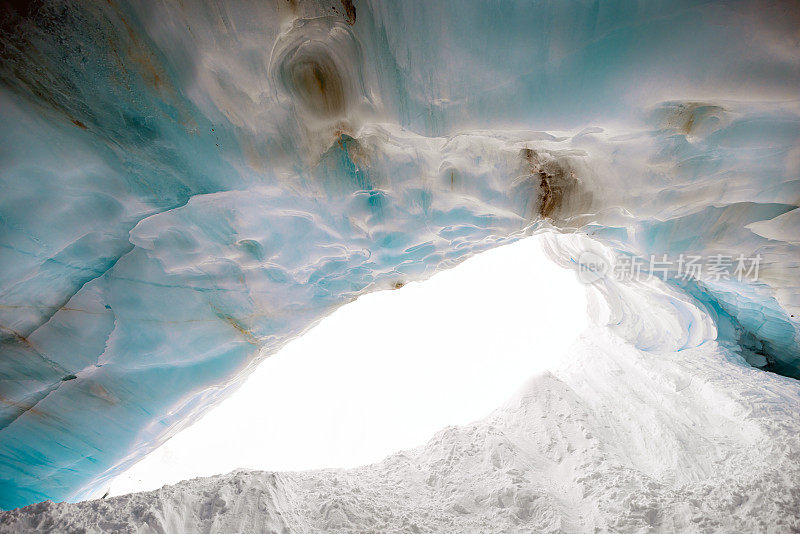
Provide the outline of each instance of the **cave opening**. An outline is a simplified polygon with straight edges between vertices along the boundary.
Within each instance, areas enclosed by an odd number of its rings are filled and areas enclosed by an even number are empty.
[[[421,283],[412,282],[399,289],[368,294],[334,312],[313,329],[261,363],[240,389],[198,421],[111,482],[110,495],[154,489],[189,478],[224,473],[241,468],[281,471],[349,467],[376,462],[393,453],[422,445],[445,426],[470,424],[502,405],[526,380],[554,365],[587,325],[585,290],[571,270],[563,269],[550,260],[541,247],[541,237],[534,236],[480,254]]]

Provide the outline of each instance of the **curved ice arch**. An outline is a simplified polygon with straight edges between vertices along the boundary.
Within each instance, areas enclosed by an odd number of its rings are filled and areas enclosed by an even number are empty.
[[[798,373],[797,221],[800,123],[795,94],[800,84],[793,12],[780,5],[758,10],[746,4],[584,4],[508,2],[493,7],[463,2],[454,10],[447,2],[357,3],[352,11],[335,2],[150,3],[96,2],[73,5],[51,2],[29,16],[9,17],[5,23],[0,115],[14,127],[2,129],[0,300],[2,399],[0,442],[3,507],[86,495],[197,417],[238,383],[251,366],[342,304],[370,290],[399,287],[489,248],[542,229],[566,233],[552,245],[561,261],[575,265],[586,248],[608,258],[668,253],[763,255],[760,283],[733,285],[711,281],[624,283],[609,278],[593,285],[595,316],[631,342],[654,353],[694,346],[715,337],[755,362],[761,355],[787,375]],[[292,70],[294,56],[312,67]]]

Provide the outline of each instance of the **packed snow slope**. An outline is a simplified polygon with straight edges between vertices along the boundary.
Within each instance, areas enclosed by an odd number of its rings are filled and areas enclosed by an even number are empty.
[[[155,491],[73,504],[45,502],[0,515],[0,532],[76,532],[99,533],[227,532],[300,533],[333,532],[471,533],[552,532],[796,532],[800,527],[800,439],[800,384],[796,380],[751,368],[739,356],[710,341],[700,347],[667,353],[645,353],[606,330],[597,328],[578,341],[562,364],[532,379],[504,406],[475,424],[442,430],[425,446],[391,456],[380,463],[355,469],[284,473],[236,471],[227,475],[190,480]]]
[[[566,237],[552,242],[553,257],[566,265],[596,267],[585,253],[611,267],[626,260],[681,256],[759,258],[759,276],[739,278],[665,270],[661,284],[603,276],[594,279],[592,315],[657,366],[664,352],[682,360],[708,344],[785,376],[800,377],[800,232],[800,13],[793,2],[549,2],[262,0],[211,1],[45,0],[3,4],[0,40],[0,347],[0,507],[8,509],[44,500],[76,500],[89,495],[228,394],[257,363],[338,307],[369,291],[400,287],[490,248],[545,229]],[[774,402],[767,384],[788,384],[787,378],[733,365],[720,370],[752,383],[750,403]],[[782,390],[769,410],[778,420],[796,407],[797,398]],[[764,451],[773,450],[768,431],[758,438]]]

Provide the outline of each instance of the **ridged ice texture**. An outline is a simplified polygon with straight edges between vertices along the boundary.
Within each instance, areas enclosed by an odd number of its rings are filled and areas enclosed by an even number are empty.
[[[798,376],[800,141],[798,14],[790,3],[642,3],[416,2],[97,2],[52,2],[4,19],[2,27],[0,205],[0,379],[0,507],[85,496],[191,421],[234,387],[253,365],[337,307],[368,291],[396,287],[452,265],[477,252],[543,229],[577,234],[551,246],[558,260],[573,264],[588,247],[614,260],[615,250],[646,258],[651,254],[762,254],[759,283],[671,282],[666,290],[606,280],[592,286],[595,316],[644,351],[681,350],[717,337],[743,355],[762,357],[783,374]],[[698,302],[698,317],[671,303],[687,294]]]

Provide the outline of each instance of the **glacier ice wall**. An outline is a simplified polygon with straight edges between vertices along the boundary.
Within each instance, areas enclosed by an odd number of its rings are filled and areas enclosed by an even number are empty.
[[[550,247],[556,260],[575,265],[588,249],[613,264],[622,255],[727,254],[763,257],[757,282],[673,277],[659,285],[605,278],[591,285],[593,315],[642,350],[680,350],[715,338],[746,358],[789,376],[800,376],[798,207],[800,203],[800,15],[790,2],[481,2],[249,1],[70,2],[53,0],[5,7],[2,20],[0,206],[0,507],[8,508],[48,499],[77,499],[91,492],[203,413],[245,377],[248,369],[335,309],[368,291],[400,287],[484,250],[543,230],[568,234]],[[675,304],[689,294],[702,314]]]

